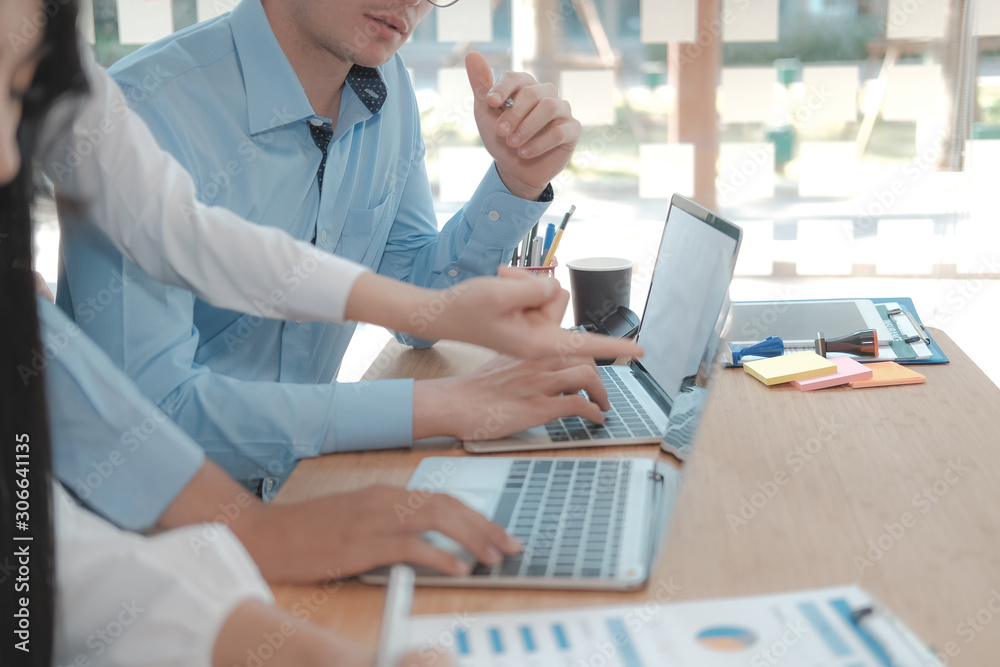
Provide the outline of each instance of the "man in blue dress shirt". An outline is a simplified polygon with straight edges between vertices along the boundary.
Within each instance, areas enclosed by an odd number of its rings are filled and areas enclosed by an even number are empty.
[[[193,26],[121,60],[111,71],[135,111],[147,122],[159,142],[193,174],[203,203],[224,206],[252,221],[283,228],[295,237],[368,266],[387,276],[442,289],[475,275],[494,274],[553,198],[549,181],[566,167],[582,128],[550,84],[538,84],[527,74],[507,74],[494,84],[489,67],[479,54],[471,54],[466,62],[475,98],[474,114],[486,148],[496,160],[467,204],[438,232],[425,165],[418,110],[409,76],[396,52],[433,6],[424,0],[244,0],[230,14]],[[355,326],[270,320],[266,303],[257,316],[214,308],[183,289],[160,284],[119,254],[108,241],[84,234],[85,225],[65,225],[58,303],[139,385],[140,389],[233,476],[269,500],[300,458],[336,451],[409,445],[414,439],[437,435],[498,437],[511,430],[502,415],[529,410],[538,423],[578,410],[558,395],[579,388],[592,369],[577,359],[499,365],[463,379],[332,384]],[[286,281],[289,290],[310,278],[307,266]],[[415,347],[430,343],[400,336]]]

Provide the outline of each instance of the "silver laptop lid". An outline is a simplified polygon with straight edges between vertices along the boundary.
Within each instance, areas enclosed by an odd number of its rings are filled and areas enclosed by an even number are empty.
[[[728,310],[728,292],[741,241],[742,229],[679,195],[674,195],[669,209],[637,339],[645,351],[644,357],[632,364],[638,379],[671,417],[670,431],[679,431],[672,410],[683,407],[682,412],[698,414]],[[688,439],[693,433],[693,428],[683,429]]]

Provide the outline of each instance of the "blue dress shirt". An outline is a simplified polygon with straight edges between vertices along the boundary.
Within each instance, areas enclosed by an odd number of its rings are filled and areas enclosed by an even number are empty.
[[[370,267],[389,277],[439,289],[476,275],[493,274],[548,205],[512,196],[492,167],[468,203],[439,232],[425,166],[418,110],[409,77],[398,55],[376,71],[356,67],[343,91],[339,116],[335,121],[316,114],[269,26],[259,0],[245,0],[228,15],[193,26],[127,57],[110,70],[132,107],[145,119],[159,143],[191,172],[203,202],[228,208],[253,222],[283,228],[295,237]],[[272,496],[300,458],[336,451],[410,445],[412,438],[412,380],[331,385],[356,325],[280,321],[214,308],[182,289],[161,285],[124,258],[107,241],[85,233],[86,226],[67,224],[64,228],[59,303],[156,404],[238,480],[255,490],[262,480],[265,499]],[[313,140],[313,125],[331,130],[321,191],[316,179],[323,153]],[[362,79],[375,76],[388,90],[382,105],[373,104]],[[401,340],[421,347],[429,343],[401,336]],[[297,277],[310,280],[304,266]]]
[[[91,508],[122,527],[133,530],[150,528],[203,464],[205,453],[159,409],[137,391],[134,385],[81,330],[54,305],[43,298],[37,298],[43,356],[33,369],[22,369],[22,377],[29,382],[37,373],[44,372],[49,413],[54,475]]]

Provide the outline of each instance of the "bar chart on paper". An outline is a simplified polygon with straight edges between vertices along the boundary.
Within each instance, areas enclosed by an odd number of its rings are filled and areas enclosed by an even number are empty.
[[[411,617],[407,646],[420,653],[436,649],[448,653],[457,667],[730,667],[776,663],[817,667],[929,667],[941,664],[901,622],[856,586],[762,596],[661,604],[652,599],[634,606],[597,607],[557,610]]]
[[[528,666],[589,665],[595,657],[601,666],[641,667],[649,664],[641,658],[642,649],[632,644],[633,638],[624,615],[614,613],[607,615],[561,613],[555,616],[527,614],[497,614],[478,618],[470,616],[436,617],[414,617],[410,631],[411,643],[426,649],[436,648],[449,653],[457,667],[488,665],[499,667],[524,665]]]

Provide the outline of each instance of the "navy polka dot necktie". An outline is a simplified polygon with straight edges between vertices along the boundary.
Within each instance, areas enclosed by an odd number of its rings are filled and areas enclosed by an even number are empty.
[[[355,65],[351,68],[346,81],[372,114],[378,113],[387,98],[387,89],[377,69]]]
[[[374,114],[380,110],[387,97],[387,89],[380,75],[376,69],[354,65],[350,71],[346,81],[369,111]],[[325,124],[318,125],[310,123],[310,134],[315,144],[321,151],[322,155],[317,174],[317,181],[320,194],[322,194],[324,176],[329,144],[332,139],[333,129]],[[311,243],[316,243],[315,233]]]
[[[326,125],[314,125],[310,124],[310,131],[312,138],[317,147],[321,150],[322,155],[317,175],[318,184],[320,193],[322,194],[323,179],[329,143],[331,141],[333,133],[331,128]]]
[[[318,185],[320,194],[322,194],[323,181],[329,143],[333,134],[332,129],[324,124],[318,125],[310,124],[310,132],[314,142],[321,151],[322,155],[317,174]],[[317,240],[315,229],[311,243],[315,245]]]

